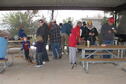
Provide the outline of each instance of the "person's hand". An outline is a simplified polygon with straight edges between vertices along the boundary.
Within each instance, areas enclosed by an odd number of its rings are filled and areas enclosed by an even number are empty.
[[[99,39],[96,35],[96,41],[99,41]]]
[[[114,29],[113,32],[116,33],[118,32]]]
[[[105,44],[101,44],[101,46],[105,47],[107,45]]]
[[[94,34],[96,33],[92,33],[92,36],[96,35]]]
[[[92,35],[91,31],[89,34],[90,35]]]
[[[23,51],[23,48],[19,49],[22,51]]]
[[[35,46],[35,42],[33,42],[32,45]]]
[[[110,34],[113,32],[110,30],[107,32]]]
[[[83,38],[80,39],[83,40],[84,40],[84,36]]]
[[[114,33],[117,33],[117,30],[113,27],[112,29]]]

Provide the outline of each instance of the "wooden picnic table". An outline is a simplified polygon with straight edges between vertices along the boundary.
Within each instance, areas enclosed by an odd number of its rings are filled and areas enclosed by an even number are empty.
[[[126,46],[122,45],[114,45],[100,46],[102,45],[97,46],[93,45],[88,47],[83,45],[78,45],[77,47],[78,49],[82,49],[81,57],[80,61],[82,61],[83,67],[87,73],[88,71],[88,67],[89,65],[87,64],[92,63],[110,63],[111,61],[111,63],[126,62],[126,59],[124,54],[126,50]],[[95,59],[89,58],[93,55],[96,56],[94,55],[99,55],[100,52],[100,56],[107,55],[111,55],[111,58],[106,60],[106,59],[101,58],[97,59],[93,58]],[[89,51],[93,51],[94,52],[89,52]]]

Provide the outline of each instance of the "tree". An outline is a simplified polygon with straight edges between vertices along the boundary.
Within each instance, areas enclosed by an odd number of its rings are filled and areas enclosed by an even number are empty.
[[[34,23],[36,22],[33,21],[33,17],[36,17],[36,15],[38,11],[36,10],[31,10],[33,11],[30,10],[26,10],[28,11],[20,12],[22,11],[18,12],[11,12],[4,15],[3,16],[3,23],[2,24],[7,27],[8,30],[11,34],[13,36],[17,35],[19,28],[20,25],[23,25],[24,27],[24,29],[27,35],[28,33],[28,35],[32,34],[33,31],[35,27]]]
[[[73,22],[75,20],[71,17],[67,17],[69,18],[63,19],[63,23],[67,23],[69,21]]]

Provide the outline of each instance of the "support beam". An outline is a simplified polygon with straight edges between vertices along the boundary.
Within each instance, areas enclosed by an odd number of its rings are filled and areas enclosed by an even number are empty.
[[[103,10],[112,11],[116,8],[112,7],[88,7],[74,6],[34,6],[22,7],[18,6],[20,7],[16,6],[12,7],[13,6],[9,7],[1,7],[0,5],[0,10]]]
[[[54,18],[54,10],[51,10],[51,20],[55,19]]]
[[[118,11],[126,10],[126,3],[125,3],[121,5],[116,7],[115,10]]]

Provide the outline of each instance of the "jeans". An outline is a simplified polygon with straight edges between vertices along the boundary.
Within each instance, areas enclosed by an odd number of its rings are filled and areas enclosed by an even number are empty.
[[[25,58],[27,60],[29,60],[29,50],[24,50]]]
[[[105,40],[104,39],[103,44],[112,45],[113,45],[113,41],[111,40]]]
[[[56,59],[61,57],[61,50],[60,46],[61,48],[60,43],[51,43],[52,47],[53,55],[54,57],[52,58]]]
[[[46,43],[43,49],[43,61],[49,61],[49,60],[46,48]]]
[[[103,44],[109,45],[113,45],[113,41],[111,40],[105,40],[104,39]],[[111,58],[111,55],[103,55],[103,58],[108,59],[106,58]],[[110,49],[109,51],[111,51]]]
[[[76,54],[77,48],[73,47],[69,47],[69,61],[71,64],[75,64],[76,62]]]
[[[68,41],[68,35],[65,33],[61,33],[61,48],[63,52],[65,52],[64,48]]]
[[[36,55],[36,59],[37,65],[42,65],[43,63],[43,53],[37,53]]]

